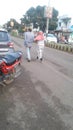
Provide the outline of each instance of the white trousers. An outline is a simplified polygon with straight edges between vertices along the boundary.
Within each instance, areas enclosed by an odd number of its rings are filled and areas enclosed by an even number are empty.
[[[30,50],[31,48],[30,47],[26,47],[26,51],[27,59],[30,60],[31,60]]]
[[[43,58],[44,45],[44,43],[40,43],[39,41],[38,45],[37,54],[38,52],[38,56],[39,60],[41,58]]]

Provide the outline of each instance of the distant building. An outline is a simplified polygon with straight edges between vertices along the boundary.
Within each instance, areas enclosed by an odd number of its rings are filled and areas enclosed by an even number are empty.
[[[69,30],[71,26],[71,18],[66,15],[62,15],[64,16],[60,16],[58,19],[58,21],[57,25],[58,25],[56,29],[56,30],[60,30],[65,31]]]
[[[68,39],[70,34],[71,34],[73,30],[72,21],[71,17],[67,16],[68,15],[65,15],[58,17],[57,27],[55,31],[55,35],[57,35],[57,36],[59,40],[59,41],[63,41],[63,37],[64,38]]]

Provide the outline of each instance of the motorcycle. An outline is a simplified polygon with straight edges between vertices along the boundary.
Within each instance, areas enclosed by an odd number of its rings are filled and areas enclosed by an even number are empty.
[[[14,79],[20,75],[21,73],[21,66],[22,56],[22,52],[20,51],[15,51],[17,52],[13,52],[8,54],[3,57],[0,57],[0,84],[4,86],[8,84],[9,84],[14,81]]]

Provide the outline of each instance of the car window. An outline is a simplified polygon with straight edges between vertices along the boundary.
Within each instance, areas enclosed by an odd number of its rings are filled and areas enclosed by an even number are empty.
[[[8,39],[8,35],[7,32],[1,31],[0,32],[0,42],[7,41],[8,41],[9,37]]]
[[[48,37],[54,37],[54,35],[52,34],[48,34]]]

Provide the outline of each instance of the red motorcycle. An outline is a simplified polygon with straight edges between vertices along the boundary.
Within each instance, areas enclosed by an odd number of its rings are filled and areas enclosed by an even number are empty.
[[[0,57],[0,84],[5,85],[9,84],[17,77],[21,74],[21,64],[22,56],[22,52],[18,51],[17,52],[13,52],[6,55],[4,57]]]

